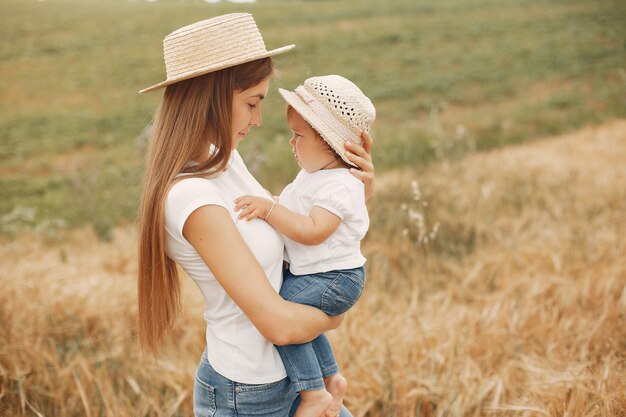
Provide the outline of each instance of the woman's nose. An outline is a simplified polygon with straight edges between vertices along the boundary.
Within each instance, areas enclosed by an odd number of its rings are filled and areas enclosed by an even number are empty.
[[[293,146],[295,145],[295,138],[293,135],[289,141],[289,144]]]
[[[253,114],[250,124],[257,127],[261,125],[262,123],[262,116],[260,110],[257,109]]]

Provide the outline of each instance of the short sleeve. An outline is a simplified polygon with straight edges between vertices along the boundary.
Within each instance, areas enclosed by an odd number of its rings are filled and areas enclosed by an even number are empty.
[[[166,198],[165,205],[165,228],[172,236],[180,240],[184,240],[182,233],[184,225],[190,214],[198,208],[207,205],[216,205],[228,208],[223,198],[220,194],[218,187],[209,180],[198,178],[187,178],[179,181],[171,187]]]
[[[347,185],[337,181],[325,184],[316,192],[312,199],[312,205],[320,207],[336,215],[342,220],[349,216],[354,210],[354,194]]]

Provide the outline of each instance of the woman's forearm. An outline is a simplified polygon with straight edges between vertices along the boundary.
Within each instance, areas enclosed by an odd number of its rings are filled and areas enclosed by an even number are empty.
[[[314,339],[322,333],[335,328],[341,323],[342,316],[333,317],[327,315],[320,310],[309,306],[285,301],[286,305],[281,307],[275,316],[280,318],[276,322],[266,324],[267,334],[263,335],[273,343],[277,345],[299,344],[308,342]]]

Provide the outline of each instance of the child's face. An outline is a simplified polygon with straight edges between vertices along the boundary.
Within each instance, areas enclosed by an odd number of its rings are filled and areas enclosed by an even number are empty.
[[[300,114],[292,109],[288,113],[287,121],[293,135],[289,142],[292,146],[293,153],[300,167],[308,172],[314,172],[323,169],[333,168],[339,166],[336,154],[331,148]]]

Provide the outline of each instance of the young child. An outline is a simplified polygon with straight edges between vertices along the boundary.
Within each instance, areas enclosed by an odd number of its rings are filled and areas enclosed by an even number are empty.
[[[361,144],[360,133],[369,130],[375,118],[375,107],[356,85],[341,76],[330,75],[310,78],[292,92],[278,89],[288,104],[287,120],[293,135],[290,141],[295,158],[302,169],[293,182],[284,189],[278,200],[249,196],[240,197],[235,202],[240,219],[264,219],[285,236],[286,259],[290,267],[285,272],[280,294],[287,300],[316,307],[330,315],[341,315],[353,306],[361,294],[365,282],[364,259],[360,251],[360,242],[367,232],[369,219],[365,203],[363,183],[348,172],[351,165],[345,154],[345,140]],[[301,398],[295,417],[335,416],[339,414],[346,388],[346,379],[340,374],[329,340],[322,334],[310,343],[277,347],[289,376]]]

